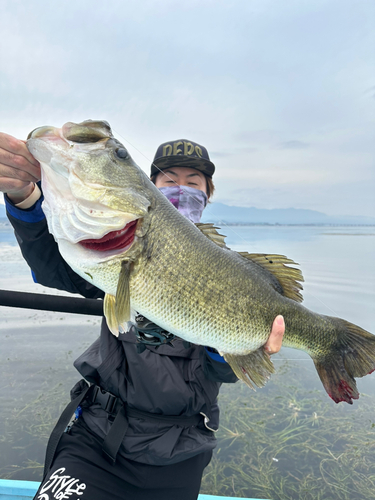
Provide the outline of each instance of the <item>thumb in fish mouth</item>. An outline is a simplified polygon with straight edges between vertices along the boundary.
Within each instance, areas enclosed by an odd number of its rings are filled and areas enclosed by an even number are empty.
[[[40,162],[45,163],[50,163],[52,159],[53,153],[45,142],[41,140],[35,139],[29,139],[26,144],[27,148],[34,158]]]

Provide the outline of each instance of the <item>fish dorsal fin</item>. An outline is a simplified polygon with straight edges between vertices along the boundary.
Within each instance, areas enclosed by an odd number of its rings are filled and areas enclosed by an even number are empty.
[[[265,270],[272,274],[278,283],[273,285],[275,289],[285,296],[297,302],[302,302],[303,298],[300,292],[303,288],[300,282],[304,281],[302,273],[299,269],[287,266],[290,264],[299,265],[292,260],[282,255],[270,254],[250,254],[246,252],[238,252],[239,255],[257,264]]]
[[[271,274],[273,278],[271,285],[281,294],[297,302],[302,302],[303,298],[300,292],[303,288],[300,282],[304,281],[302,273],[299,269],[285,265],[287,264],[298,265],[292,260],[282,255],[272,254],[251,254],[247,252],[238,252],[239,255],[259,265],[265,271]],[[217,228],[211,223],[195,223],[196,227],[209,239],[222,248],[228,248],[225,243],[225,237],[217,232]]]
[[[225,240],[226,236],[220,235],[217,231],[218,228],[213,225],[215,224],[209,223],[196,223],[195,226],[208,238],[212,241],[219,246],[223,248],[227,248],[227,247],[224,240]]]
[[[116,297],[110,294],[105,294],[103,307],[104,309],[104,315],[106,319],[109,330],[116,336],[118,336],[120,327],[125,331],[125,324],[130,318],[130,290],[129,286],[130,268],[130,263],[124,260],[121,264],[121,270],[119,276],[118,284],[116,293]]]

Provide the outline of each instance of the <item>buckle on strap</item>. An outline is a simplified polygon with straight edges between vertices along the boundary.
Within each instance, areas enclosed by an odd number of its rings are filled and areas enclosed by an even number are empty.
[[[214,428],[209,427],[208,422],[209,424],[210,420],[206,414],[202,412],[200,412],[200,415],[202,415],[204,420],[204,424],[207,429],[215,433],[216,432],[218,431],[218,428],[214,429]]]
[[[165,330],[149,320],[140,314],[138,314],[135,319],[136,323],[132,325],[131,330],[136,336],[138,342],[137,347],[138,352],[140,353],[144,351],[146,345],[153,346],[157,348],[161,345],[165,345],[166,344],[174,347],[173,342],[175,335]]]
[[[94,405],[94,403],[99,403],[104,410],[113,415],[116,411],[116,404],[119,398],[97,386],[95,386],[91,397],[91,401]]]

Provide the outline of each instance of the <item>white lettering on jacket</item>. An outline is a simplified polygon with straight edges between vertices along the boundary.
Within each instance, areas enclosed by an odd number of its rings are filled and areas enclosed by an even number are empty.
[[[56,470],[42,486],[38,494],[38,500],[49,500],[53,499],[58,500],[63,500],[68,499],[74,494],[79,496],[83,495],[83,490],[86,490],[86,484],[75,478],[68,475],[63,475],[66,469],[64,467]]]

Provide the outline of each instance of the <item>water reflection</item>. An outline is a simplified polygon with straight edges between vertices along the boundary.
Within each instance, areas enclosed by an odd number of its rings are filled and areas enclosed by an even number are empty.
[[[284,349],[273,358],[277,371],[265,388],[254,393],[242,384],[222,387],[220,402],[222,414],[218,448],[213,461],[206,472],[202,487],[203,493],[278,499],[362,499],[375,498],[375,459],[374,374],[357,381],[361,396],[352,406],[343,403],[336,405],[330,400],[323,389],[311,360],[306,353],[290,349]],[[71,363],[97,335],[99,330],[98,321],[69,315],[2,308],[0,319],[0,387],[4,389],[0,393],[0,476],[35,480],[40,478],[45,443],[52,425],[68,398],[68,390],[78,378]],[[375,333],[373,325],[375,289],[375,227],[358,227],[235,226],[222,229],[231,248],[239,251],[279,253],[298,261],[305,277],[304,294],[306,307],[323,314],[340,316]],[[30,279],[29,271],[18,251],[10,232],[0,232],[0,254],[1,288],[36,291]],[[50,291],[39,286],[39,292]]]

